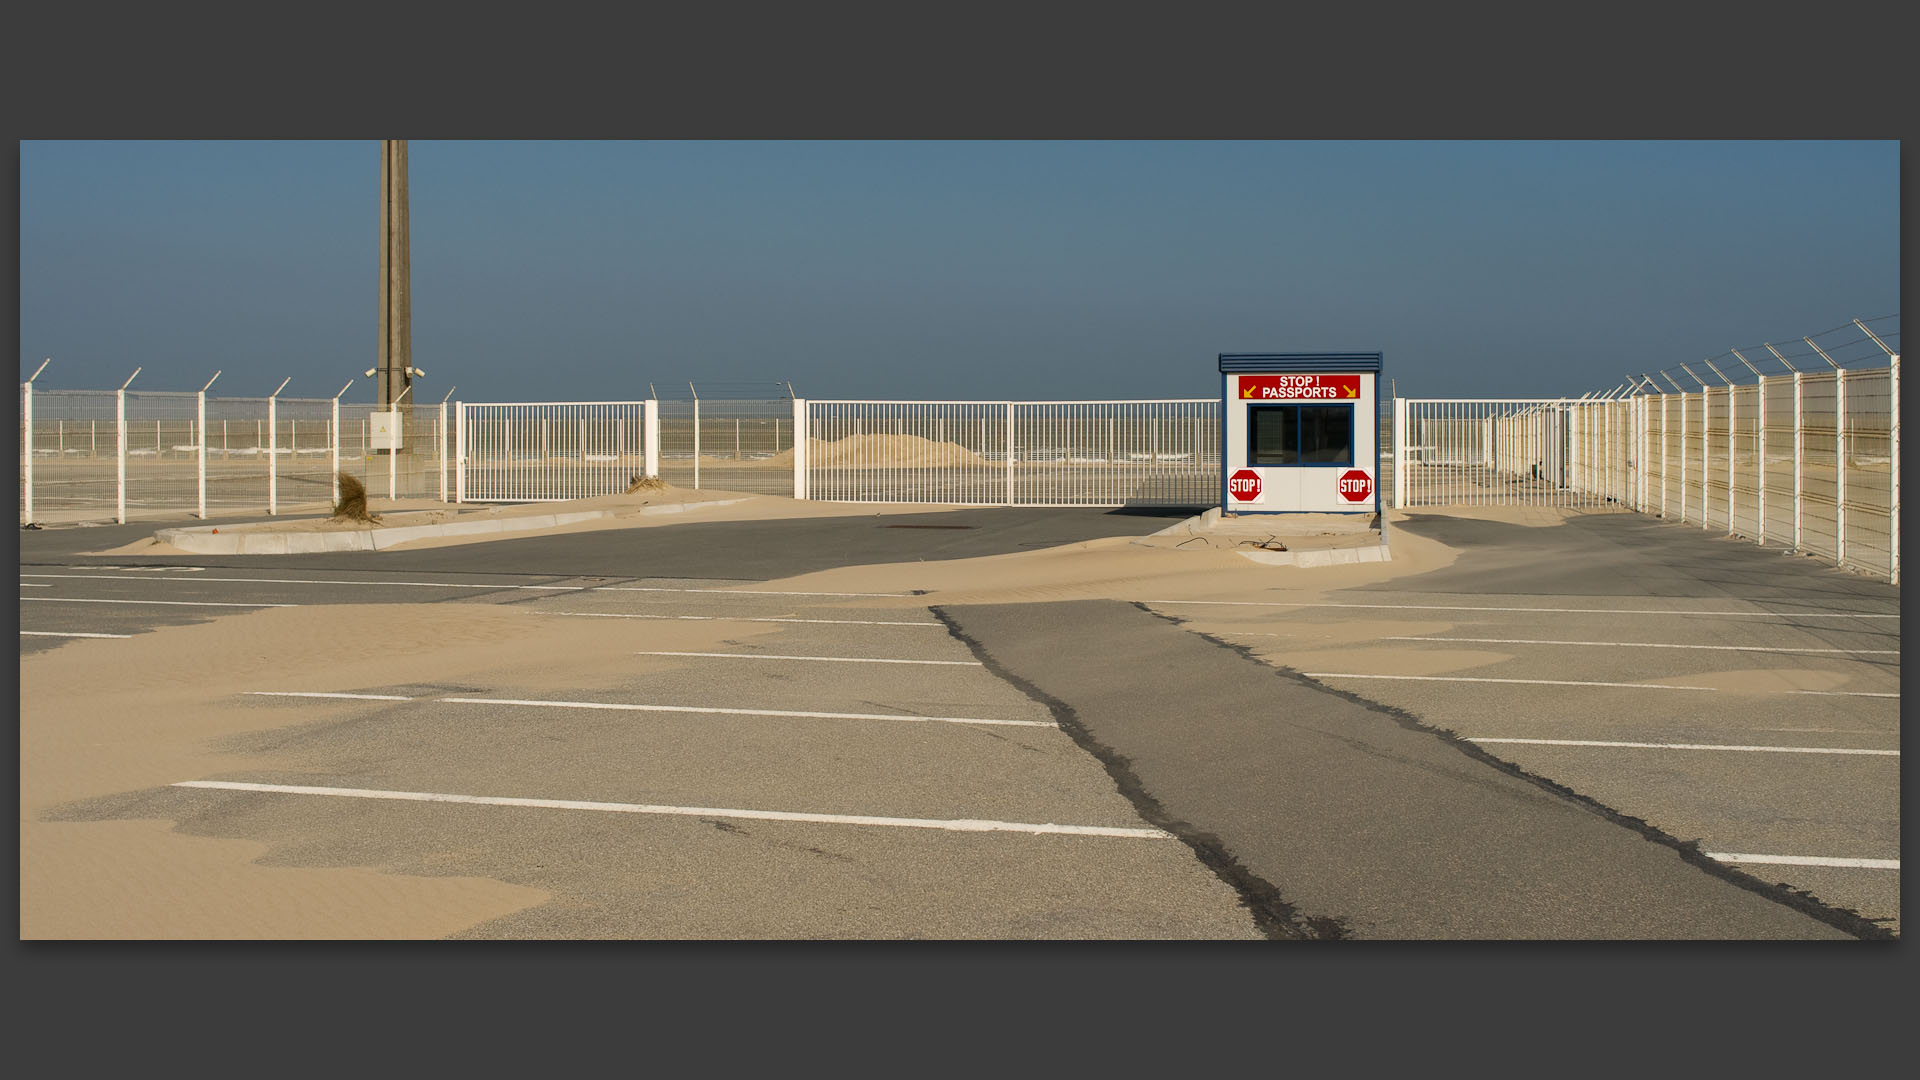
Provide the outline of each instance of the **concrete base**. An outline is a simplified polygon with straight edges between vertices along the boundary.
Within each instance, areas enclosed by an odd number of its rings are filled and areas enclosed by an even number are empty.
[[[1217,507],[1133,542],[1142,546],[1195,550],[1231,550],[1259,564],[1307,567],[1390,561],[1391,554],[1376,514],[1294,514],[1226,515]]]
[[[1244,558],[1266,565],[1289,565],[1307,567],[1391,561],[1389,546],[1383,543],[1373,546],[1278,552],[1262,550],[1239,551]]]

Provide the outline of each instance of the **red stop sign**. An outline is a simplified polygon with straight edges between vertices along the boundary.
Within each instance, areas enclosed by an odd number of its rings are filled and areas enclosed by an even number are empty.
[[[1250,469],[1241,469],[1232,474],[1229,479],[1228,489],[1232,498],[1238,501],[1250,501],[1259,497],[1261,490],[1261,482],[1258,474]]]
[[[1338,481],[1337,488],[1341,497],[1347,502],[1362,502],[1372,497],[1373,487],[1371,477],[1365,472],[1358,469],[1351,469],[1342,474]]]

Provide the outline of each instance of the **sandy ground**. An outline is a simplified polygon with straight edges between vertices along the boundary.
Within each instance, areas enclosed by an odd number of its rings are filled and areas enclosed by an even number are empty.
[[[545,893],[492,880],[387,874],[378,867],[288,868],[261,865],[259,844],[177,834],[166,821],[47,821],[46,811],[81,800],[276,764],[268,757],[228,752],[222,740],[316,717],[251,707],[243,692],[264,684],[295,690],[492,679],[557,689],[605,686],[636,650],[711,650],[745,635],[778,632],[771,623],[583,621],[475,604],[270,608],[118,639],[83,640],[21,658],[21,938],[433,939],[545,901]],[[750,587],[864,592],[929,590],[930,595],[878,602],[897,606],[1079,599],[1221,599],[1279,588],[1311,600],[1325,591],[1438,568],[1454,561],[1451,549],[1395,531],[1392,562],[1312,568],[1258,565],[1230,550],[1154,547],[1121,537],[983,558],[846,567]],[[625,496],[466,513],[517,514],[612,508],[623,512],[611,519],[551,531],[658,527],[680,522],[930,512],[948,507],[849,505],[674,489]],[[744,500],[684,514],[639,515],[645,505]],[[1365,638],[1429,624],[1371,622],[1354,632]],[[274,521],[265,527],[297,530],[335,527],[322,519]],[[390,526],[406,521],[408,507],[374,502]],[[166,547],[147,541],[108,554],[157,554]]]
[[[408,541],[384,550],[407,550],[579,532],[666,526],[691,522],[778,520],[796,518],[923,514],[955,510],[946,504],[865,504],[819,502],[707,488],[691,489],[668,486],[661,489],[567,501],[509,504],[486,507],[451,507],[434,500],[391,500],[368,498],[375,525],[329,516],[288,517],[216,526],[223,532],[323,532],[386,529],[471,521],[601,511],[612,516],[564,525],[501,535],[473,534]],[[96,555],[191,555],[188,551],[149,538],[116,548],[86,553]],[[681,507],[681,512],[661,513],[666,507]]]

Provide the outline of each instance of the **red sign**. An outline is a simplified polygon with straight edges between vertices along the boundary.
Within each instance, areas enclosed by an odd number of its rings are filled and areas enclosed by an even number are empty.
[[[1359,398],[1361,381],[1360,375],[1333,375],[1288,374],[1282,375],[1239,376],[1239,399],[1256,401],[1313,399],[1322,400],[1353,400]]]
[[[1261,482],[1257,473],[1249,469],[1241,469],[1231,475],[1228,486],[1232,499],[1239,501],[1251,501],[1259,497],[1261,490]]]
[[[1344,500],[1350,502],[1363,502],[1373,496],[1373,485],[1370,476],[1364,471],[1357,469],[1351,469],[1342,474],[1338,481],[1338,492]]]

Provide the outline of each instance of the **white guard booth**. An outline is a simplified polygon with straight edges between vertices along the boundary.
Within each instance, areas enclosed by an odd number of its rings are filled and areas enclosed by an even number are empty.
[[[1221,509],[1228,514],[1336,513],[1375,515],[1381,507],[1377,385],[1382,368],[1382,353],[1219,354],[1222,389]]]

